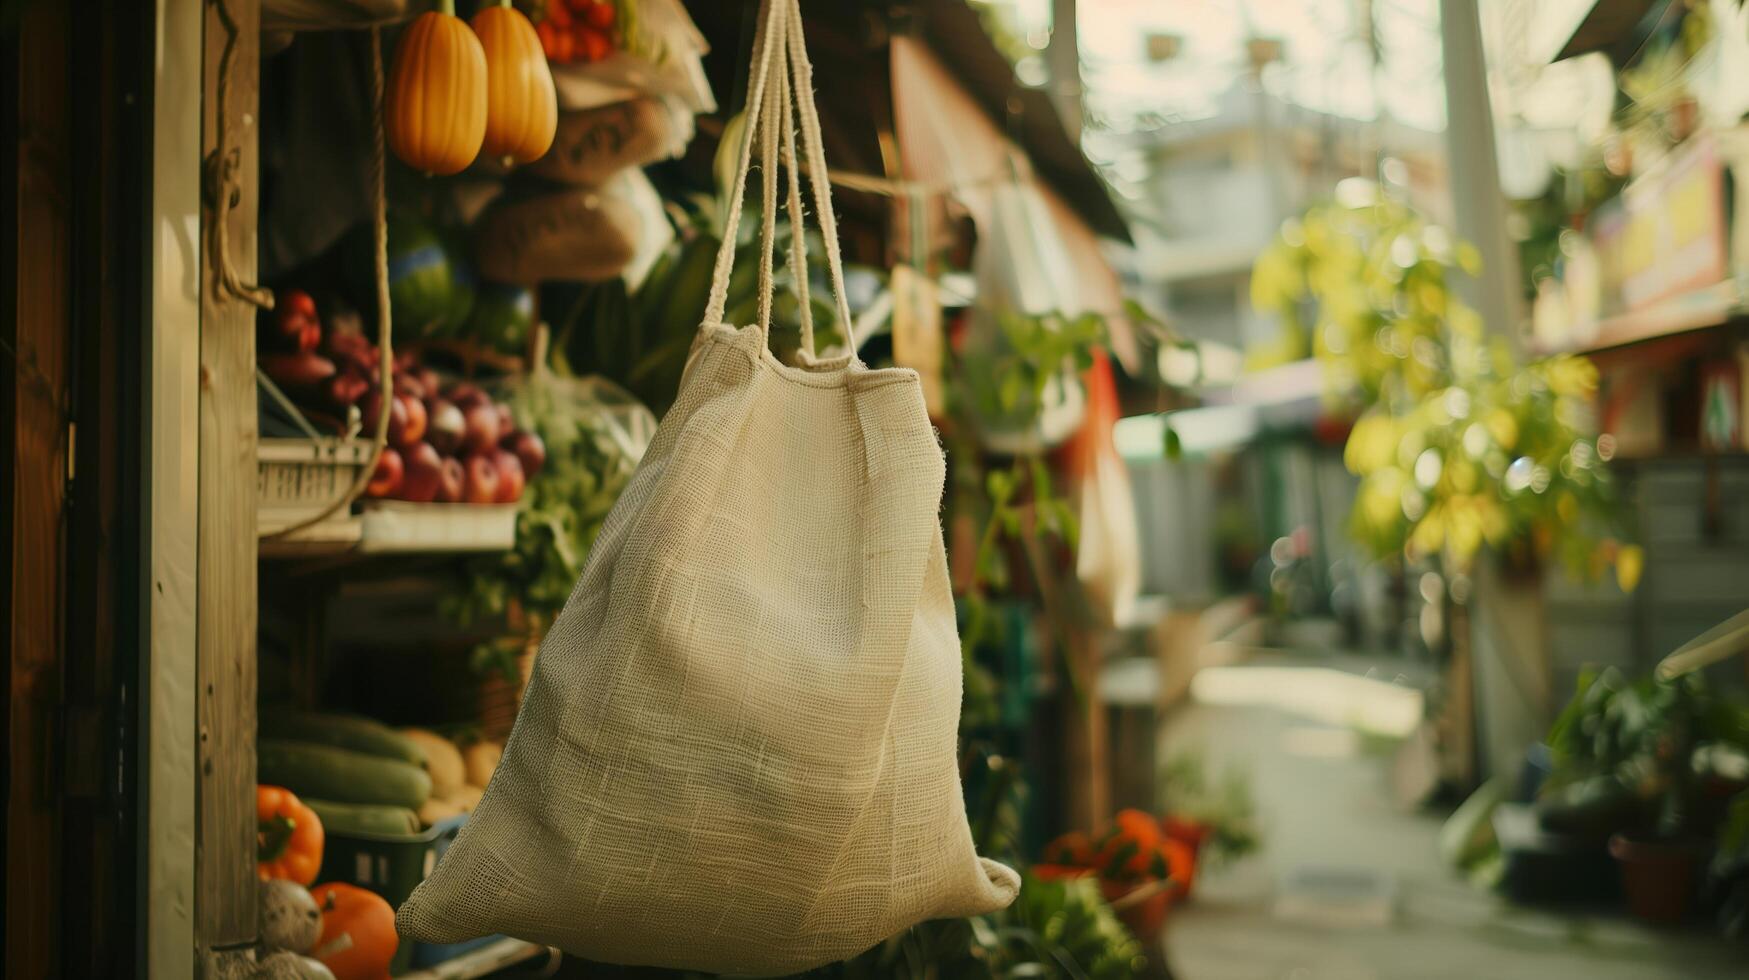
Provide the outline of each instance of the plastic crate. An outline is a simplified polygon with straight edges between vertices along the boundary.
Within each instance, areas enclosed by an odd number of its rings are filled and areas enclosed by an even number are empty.
[[[262,438],[259,443],[257,458],[257,525],[260,532],[267,533],[298,523],[314,515],[345,495],[370,459],[371,443],[358,440],[283,438]],[[336,517],[337,523],[348,524],[346,531],[354,542],[360,531],[356,522],[348,522],[348,514],[342,513]]]

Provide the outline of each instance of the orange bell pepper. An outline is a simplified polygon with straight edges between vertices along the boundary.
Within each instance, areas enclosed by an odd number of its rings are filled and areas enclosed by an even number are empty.
[[[316,814],[287,789],[269,785],[257,785],[258,846],[258,875],[262,880],[285,879],[307,887],[315,880],[321,865],[325,840],[322,825]]]

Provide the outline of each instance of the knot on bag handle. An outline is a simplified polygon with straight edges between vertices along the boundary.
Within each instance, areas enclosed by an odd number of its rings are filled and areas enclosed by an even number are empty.
[[[762,176],[761,254],[757,327],[762,342],[768,342],[774,287],[772,271],[775,247],[778,156],[787,172],[787,213],[793,236],[788,261],[799,302],[803,350],[812,355],[815,349],[802,202],[802,170],[797,161],[798,134],[826,252],[827,267],[835,307],[852,361],[857,359],[857,349],[844,286],[842,263],[818,113],[813,94],[812,67],[807,55],[798,0],[762,0],[737,164],[702,329],[710,329],[722,324],[747,180],[751,170],[755,139],[759,142]]]

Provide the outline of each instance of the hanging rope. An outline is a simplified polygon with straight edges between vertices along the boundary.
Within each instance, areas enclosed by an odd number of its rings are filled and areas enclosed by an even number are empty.
[[[240,149],[229,145],[227,104],[231,78],[231,66],[239,31],[226,0],[210,0],[227,36],[219,63],[215,113],[215,147],[203,163],[203,191],[213,214],[210,245],[215,272],[214,289],[218,300],[238,299],[267,310],[274,309],[274,295],[268,289],[246,282],[233,264],[228,238],[230,212],[240,203],[242,187]]]
[[[312,517],[264,536],[264,540],[280,539],[325,521],[361,496],[372,477],[386,444],[391,400],[394,396],[393,373],[394,360],[391,339],[391,307],[388,272],[385,174],[386,154],[383,116],[384,77],[379,26],[371,26],[370,32],[371,93],[374,125],[370,172],[373,213],[375,281],[377,299],[380,367],[379,408],[369,459],[346,493]]]

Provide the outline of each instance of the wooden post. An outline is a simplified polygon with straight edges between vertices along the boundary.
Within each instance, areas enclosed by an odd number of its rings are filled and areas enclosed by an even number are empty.
[[[1099,690],[1100,660],[1099,635],[1088,626],[1075,596],[1072,563],[1069,569],[1070,583],[1065,585],[1057,579],[1057,567],[1038,531],[1030,505],[1023,516],[1020,542],[1039,592],[1042,608],[1036,629],[1058,651],[1066,677],[1079,683],[1065,684],[1058,693],[1062,729],[1065,796],[1062,815],[1066,828],[1101,833],[1111,819],[1110,757],[1108,747],[1108,719]]]
[[[253,942],[257,936],[254,808],[257,665],[257,623],[255,306],[220,290],[219,266],[226,261],[244,281],[254,281],[256,263],[259,0],[208,0],[205,13],[201,148],[203,164],[199,430],[197,743],[196,944],[203,952]],[[228,221],[223,238],[229,256],[215,254],[220,238],[212,233],[214,220]],[[216,179],[230,154],[235,154],[234,179]]]
[[[16,111],[16,157],[4,167],[15,174],[11,200],[3,209],[13,239],[5,244],[7,313],[11,323],[4,394],[10,469],[4,498],[9,506],[9,698],[6,713],[7,741],[5,975],[23,977],[62,976],[59,945],[62,882],[55,729],[60,702],[64,553],[64,514],[68,452],[68,339],[70,332],[70,74],[71,12],[61,4],[28,4],[19,26],[8,116]]]

